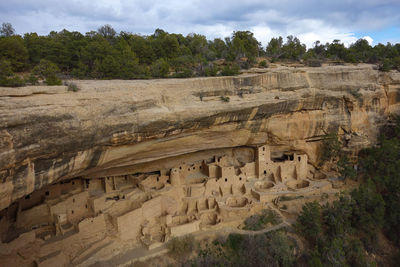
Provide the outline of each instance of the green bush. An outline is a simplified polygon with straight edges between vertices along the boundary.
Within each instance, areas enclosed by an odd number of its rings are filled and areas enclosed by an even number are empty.
[[[51,74],[46,77],[45,83],[49,86],[53,86],[62,85],[62,83],[61,79],[58,78],[55,74]]]
[[[0,86],[11,87],[20,87],[25,85],[25,81],[19,77],[17,76],[13,76],[15,77],[1,78],[0,79]]]
[[[337,133],[333,132],[331,132],[326,135],[325,136],[322,142],[321,154],[320,158],[322,163],[338,157],[340,151],[341,145],[339,141]]]
[[[45,83],[50,86],[55,85],[62,85],[62,81],[57,77],[57,73],[61,72],[60,71],[56,64],[48,60],[44,59],[42,59],[33,69],[33,73],[39,76],[40,77],[45,79]]]
[[[25,81],[26,83],[31,85],[35,85],[39,84],[38,78],[35,75],[31,74],[30,75],[25,77]]]
[[[42,78],[46,78],[49,76],[55,75],[60,72],[60,71],[57,65],[50,61],[45,59],[42,59],[39,63],[39,64],[34,67],[32,71],[35,74]]]
[[[169,65],[167,61],[163,59],[160,59],[156,61],[151,65],[151,73],[152,77],[159,78],[164,78],[168,76],[169,72]]]
[[[227,102],[226,103],[230,102],[230,98],[226,96],[220,96],[220,100],[223,102]]]
[[[186,236],[173,238],[167,243],[167,248],[169,252],[170,255],[175,259],[184,257],[191,253],[195,246],[195,241],[193,236],[189,235]]]
[[[213,65],[209,66],[204,68],[204,72],[205,76],[217,76],[219,70],[217,66]]]
[[[240,68],[237,64],[233,64],[231,65],[227,65],[222,69],[221,74],[223,76],[234,76],[239,74],[240,72]]]
[[[301,212],[298,217],[296,224],[296,228],[299,233],[303,236],[313,245],[315,245],[322,234],[322,213],[321,206],[316,202],[309,202],[304,205]]]
[[[270,224],[274,225],[278,224],[282,222],[282,220],[278,213],[272,210],[266,209],[262,210],[261,214],[256,214],[251,216],[247,218],[244,222],[245,225],[243,229],[255,231],[264,229]]]
[[[0,86],[11,87],[18,87],[23,86],[25,85],[25,81],[19,77],[18,76],[14,76],[10,62],[6,60],[1,60],[0,63]]]
[[[0,63],[0,78],[6,78],[14,75],[12,70],[11,63],[7,60],[1,60]]]
[[[357,178],[357,174],[350,160],[347,156],[347,155],[342,154],[337,164],[338,166],[339,172],[344,179],[349,178],[354,180]]]
[[[67,83],[68,91],[77,92],[80,90],[78,86],[76,86],[78,85],[72,82],[69,82]]]
[[[192,70],[188,68],[185,68],[181,71],[177,72],[172,76],[175,78],[189,78],[193,76],[193,72]]]
[[[296,258],[293,252],[294,244],[286,235],[280,232],[271,232],[271,233],[256,235],[248,235],[230,234],[225,241],[215,241],[209,244],[207,244],[205,248],[200,250],[197,257],[183,265],[186,266],[281,266],[286,267],[293,266]]]
[[[264,68],[268,68],[268,65],[266,60],[262,60],[259,64],[260,67]]]

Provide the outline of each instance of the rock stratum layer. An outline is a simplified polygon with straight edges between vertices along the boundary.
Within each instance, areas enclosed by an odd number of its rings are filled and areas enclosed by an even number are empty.
[[[175,166],[180,158],[215,149],[267,144],[285,146],[292,150],[299,150],[306,153],[311,163],[318,162],[318,149],[321,137],[333,129],[346,136],[347,148],[354,151],[374,143],[380,125],[384,123],[389,114],[398,112],[400,96],[400,74],[396,72],[384,73],[374,70],[371,65],[337,66],[317,68],[283,68],[271,69],[264,73],[245,74],[237,77],[229,77],[132,81],[77,81],[80,92],[68,92],[66,86],[52,87],[39,86],[14,89],[0,88],[0,211],[17,200],[47,185],[75,177],[86,178],[154,171]]]

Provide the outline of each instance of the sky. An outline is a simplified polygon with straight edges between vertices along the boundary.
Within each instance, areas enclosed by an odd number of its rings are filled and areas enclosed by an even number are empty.
[[[354,42],[360,38],[364,38],[374,45],[380,43],[400,43],[400,0],[243,0],[237,1],[217,0],[77,0],[0,0],[0,22],[10,22],[18,34],[33,32],[46,36],[52,30],[59,31],[63,29],[85,33],[89,31],[98,29],[101,25],[110,24],[117,32],[124,31],[146,35],[154,33],[155,29],[159,28],[171,33],[181,33],[185,35],[191,33],[204,34],[208,39],[230,37],[233,31],[246,30],[252,31],[257,39],[265,46],[272,37],[295,35],[310,48],[317,39],[323,43],[338,39],[347,45]]]

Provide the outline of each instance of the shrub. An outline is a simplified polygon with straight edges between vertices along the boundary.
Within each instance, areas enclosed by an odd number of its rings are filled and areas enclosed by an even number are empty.
[[[214,65],[212,65],[204,68],[204,72],[205,76],[217,76],[218,70],[218,68]]]
[[[320,158],[322,162],[325,162],[337,157],[339,154],[341,145],[340,144],[337,134],[334,132],[330,132],[325,136],[323,140],[321,152],[321,156]]]
[[[316,59],[310,59],[305,62],[307,66],[312,67],[320,67],[322,66],[322,62],[320,60]]]
[[[7,60],[1,60],[0,63],[0,78],[4,78],[9,77],[13,75],[12,66],[11,68],[11,63]]]
[[[260,67],[264,68],[268,68],[268,64],[267,64],[266,60],[262,60],[259,64]]]
[[[185,68],[181,71],[177,72],[172,76],[175,78],[189,78],[193,76],[193,71],[189,68]]]
[[[321,206],[316,202],[309,202],[304,205],[301,212],[298,217],[296,225],[297,231],[303,236],[312,244],[316,244],[319,238],[322,233],[322,215]]]
[[[245,225],[246,226],[242,229],[255,231],[264,229],[270,224],[274,225],[278,224],[282,222],[282,220],[278,213],[272,210],[266,209],[261,212],[261,214],[256,214],[249,217],[244,221]]]
[[[14,75],[12,71],[11,63],[9,61],[5,60],[1,60],[0,63],[0,86],[13,87],[17,87],[24,86],[26,82],[19,77]]]
[[[80,90],[78,86],[76,86],[78,85],[72,82],[69,83],[67,83],[68,89],[68,91],[76,92]]]
[[[385,58],[383,62],[379,66],[379,70],[384,72],[388,72],[393,69],[393,63],[389,58]]]
[[[164,78],[168,76],[169,72],[169,65],[167,61],[163,59],[160,59],[156,61],[151,65],[151,73],[153,77],[160,78]]]
[[[0,78],[0,86],[11,87],[20,87],[25,85],[25,81],[19,77],[17,76],[13,76],[15,77],[7,78]]]
[[[168,250],[170,255],[174,258],[179,258],[184,257],[191,253],[195,246],[195,241],[193,236],[189,235],[186,235],[188,236],[172,238],[167,244],[167,248]]]
[[[35,75],[31,74],[29,76],[25,77],[25,81],[27,84],[36,85],[39,83],[38,80],[38,79]]]
[[[226,103],[230,102],[230,98],[229,97],[221,96],[220,95],[220,99],[222,102],[226,102]]]
[[[62,81],[54,74],[47,76],[45,82],[47,85],[52,86],[58,85],[62,85]]]
[[[221,72],[221,75],[224,76],[234,76],[239,74],[240,72],[239,73],[240,68],[237,64],[233,64],[231,65],[226,65]]]
[[[45,78],[45,83],[50,86],[53,85],[61,85],[62,81],[57,77],[57,73],[61,72],[60,71],[59,68],[55,64],[50,61],[43,59],[42,59],[38,65],[36,65],[33,69],[33,73],[37,75],[42,78]]]
[[[34,67],[32,71],[35,74],[42,78],[46,78],[49,76],[54,75],[60,71],[56,64],[48,60],[44,59],[42,59],[39,63],[39,64]]]
[[[357,178],[357,174],[347,155],[342,155],[337,163],[338,165],[339,172],[344,179],[349,178],[354,180]]]

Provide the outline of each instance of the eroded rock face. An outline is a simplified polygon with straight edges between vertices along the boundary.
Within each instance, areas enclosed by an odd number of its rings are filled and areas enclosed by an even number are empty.
[[[265,144],[276,144],[307,153],[310,164],[318,161],[318,147],[320,138],[332,129],[348,136],[348,148],[354,150],[373,144],[378,130],[389,114],[399,111],[400,73],[380,73],[368,65],[315,68],[276,69],[260,74],[250,74],[234,77],[155,80],[143,81],[78,81],[79,93],[68,92],[65,87],[30,87],[15,89],[0,88],[0,176],[2,183],[0,187],[0,210],[32,192],[52,183],[79,176],[91,178],[142,172],[148,172],[175,167],[188,153],[203,152],[214,149]],[[229,97],[229,102],[222,102],[220,96]]]

